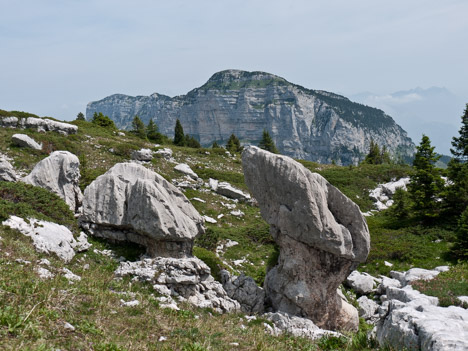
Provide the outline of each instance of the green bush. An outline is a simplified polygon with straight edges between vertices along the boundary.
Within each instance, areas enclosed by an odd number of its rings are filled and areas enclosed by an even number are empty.
[[[211,275],[218,281],[222,280],[221,279],[220,275],[220,271],[223,267],[223,264],[221,260],[217,257],[215,253],[204,248],[195,246],[193,249],[193,255],[195,256],[204,262],[211,270]]]

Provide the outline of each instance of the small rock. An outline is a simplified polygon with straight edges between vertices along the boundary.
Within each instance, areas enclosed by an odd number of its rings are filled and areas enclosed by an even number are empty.
[[[39,260],[38,263],[39,264],[43,265],[50,266],[50,264],[51,264],[49,260],[45,258],[43,258]]]
[[[358,294],[368,294],[373,291],[375,282],[375,278],[370,275],[366,273],[361,273],[357,271],[353,271],[347,278],[345,282],[351,288]]]
[[[384,260],[384,265],[388,267],[392,267],[394,265],[392,263],[385,261]]]
[[[50,279],[54,278],[55,275],[47,269],[42,267],[37,267],[35,270],[37,274],[38,274],[41,279]]]
[[[85,264],[83,267],[84,270],[89,270],[90,266],[89,264]]]
[[[370,299],[365,296],[361,296],[357,301],[359,305],[359,316],[365,319],[365,320],[369,320],[373,317],[374,317],[379,306],[376,302]]]
[[[206,203],[206,201],[197,197],[193,197],[195,198],[192,198],[192,200],[203,203]]]
[[[160,342],[166,341],[167,339],[168,338],[164,336],[160,336],[158,340]]]
[[[246,214],[240,210],[234,210],[236,211],[231,211],[230,214],[237,217],[242,217]]]
[[[75,274],[68,269],[64,267],[63,266],[62,271],[64,274],[65,272],[64,277],[68,280],[73,282],[76,281],[80,281],[81,279],[81,277]]]
[[[131,158],[132,160],[143,161],[147,162],[152,160],[153,156],[152,150],[143,148],[143,149],[133,151],[131,155]]]
[[[182,163],[175,166],[174,169],[175,170],[186,175],[190,176],[192,179],[196,180],[198,179],[198,175],[190,168],[190,166],[184,163]]]
[[[75,327],[69,323],[68,322],[64,322],[63,326],[65,330],[71,331],[71,332],[75,331]]]
[[[202,216],[205,222],[213,224],[216,224],[217,222],[217,220],[211,217],[205,215],[203,216]]]
[[[120,302],[121,302],[121,306],[126,307],[134,307],[139,305],[141,303],[137,300],[127,301],[129,302],[127,302],[121,299]]]
[[[26,260],[22,259],[17,259],[14,261],[20,264],[27,264],[25,265],[31,264],[31,261]]]

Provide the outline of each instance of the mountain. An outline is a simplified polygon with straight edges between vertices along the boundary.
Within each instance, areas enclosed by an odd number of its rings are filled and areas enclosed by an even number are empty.
[[[460,117],[463,113],[464,107],[464,102],[458,97],[446,88],[436,87],[431,87],[426,89],[418,88],[380,95],[369,92],[365,92],[349,96],[352,99],[361,103],[381,109],[392,116],[398,124],[404,128],[412,139],[418,142],[421,140],[423,133],[430,137],[433,146],[436,146],[436,152],[443,154],[450,154],[451,141],[453,136],[457,136],[460,125]]]
[[[158,94],[134,97],[120,94],[113,95],[96,102],[90,102],[87,107],[86,115],[89,120],[95,112],[101,112],[109,117],[121,128],[130,128],[133,118],[137,114],[146,124],[152,117],[163,134],[173,135],[176,118],[180,119],[186,134],[194,136],[203,146],[209,146],[215,141],[223,144],[233,132],[245,144],[259,144],[264,128],[269,132],[280,152],[291,157],[324,163],[355,164],[362,160],[368,152],[371,138],[375,140],[381,147],[386,146],[390,152],[403,158],[411,157],[414,151],[414,145],[403,129],[390,117],[381,110],[355,103],[344,97],[333,93],[317,90],[311,90],[289,82],[282,78],[265,72],[251,72],[236,70],[227,70],[216,73],[202,86],[191,91],[185,95],[170,97]]]

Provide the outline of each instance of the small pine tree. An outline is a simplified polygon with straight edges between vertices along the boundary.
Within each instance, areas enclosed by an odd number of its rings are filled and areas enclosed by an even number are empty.
[[[371,138],[369,150],[369,152],[366,156],[364,162],[364,163],[369,164],[378,164],[380,158],[381,152],[379,147],[377,143],[376,144],[372,138]]]
[[[408,192],[406,191],[401,188],[397,188],[393,196],[393,200],[394,202],[389,211],[392,214],[399,219],[407,218],[409,215],[410,204],[410,200],[408,197]]]
[[[152,120],[151,118],[146,127],[146,135],[149,140],[156,143],[162,143],[163,139],[162,135],[159,131],[157,124]]]
[[[263,131],[262,138],[259,144],[259,147],[263,149],[276,154],[279,153],[272,138],[271,137],[268,132],[264,129]]]
[[[458,259],[464,260],[468,260],[468,206],[462,214],[460,219],[458,223],[458,227],[456,231],[456,240],[454,245],[452,251]]]
[[[226,145],[226,149],[231,152],[241,152],[243,148],[241,146],[239,139],[233,134],[232,133]]]
[[[193,148],[201,148],[201,146],[199,142],[193,137],[187,134],[186,136],[185,134],[185,146],[187,146]]]
[[[76,120],[80,121],[84,121],[86,120],[84,114],[81,112],[79,112],[77,116]]]
[[[186,141],[183,128],[181,123],[179,119],[177,119],[176,122],[174,134],[174,139],[173,141],[174,145],[180,146],[184,146]]]
[[[445,197],[448,213],[458,216],[468,207],[468,104],[467,104],[462,118],[462,125],[459,131],[459,137],[454,137],[452,141],[453,148],[451,152],[454,157],[449,162],[447,170],[448,178],[450,181],[449,185],[446,190]]]
[[[114,123],[114,121],[107,116],[103,115],[103,113],[101,112],[97,113],[96,111],[93,116],[92,123],[101,127],[113,130],[117,129]]]
[[[443,181],[440,174],[440,170],[435,167],[435,164],[440,157],[434,151],[435,147],[431,146],[429,137],[423,135],[420,145],[416,147],[417,149],[413,163],[414,171],[410,178],[410,183],[408,188],[410,196],[413,202],[413,208],[416,215],[424,219],[430,219],[437,215],[439,207],[439,203],[437,200],[443,188]]]
[[[215,140],[212,145],[212,148],[215,149],[220,148],[219,144],[218,144]]]
[[[146,139],[146,129],[144,124],[141,120],[136,114],[132,122],[132,132],[140,138],[145,139]]]

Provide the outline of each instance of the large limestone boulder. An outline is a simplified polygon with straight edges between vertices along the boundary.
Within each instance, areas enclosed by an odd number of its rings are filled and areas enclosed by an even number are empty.
[[[275,309],[294,315],[310,318],[318,327],[329,329],[345,329],[356,330],[358,326],[358,311],[337,295],[337,288],[356,267],[361,262],[366,260],[370,246],[370,238],[366,222],[360,211],[359,207],[319,175],[311,172],[291,158],[270,153],[255,147],[249,147],[241,154],[246,184],[254,198],[258,201],[262,216],[270,225],[270,232],[280,248],[279,263],[268,272],[265,281],[265,289],[268,298]]]
[[[80,172],[79,168],[80,164],[78,157],[67,151],[55,151],[46,158],[42,160],[37,164],[29,175],[22,179],[23,182],[44,188],[60,196],[69,206],[72,211],[77,212],[80,206],[82,199],[82,193],[79,187]]]
[[[137,163],[121,163],[116,165],[103,175],[99,177],[85,189],[84,196],[82,214],[80,218],[81,225],[93,235],[110,239],[116,241],[128,241],[137,243],[146,247],[149,256],[177,257],[181,258],[191,255],[194,238],[203,232],[203,219],[180,190],[168,182],[158,174]]]
[[[14,182],[16,181],[18,177],[13,167],[9,162],[8,160],[0,158],[0,181]]]

